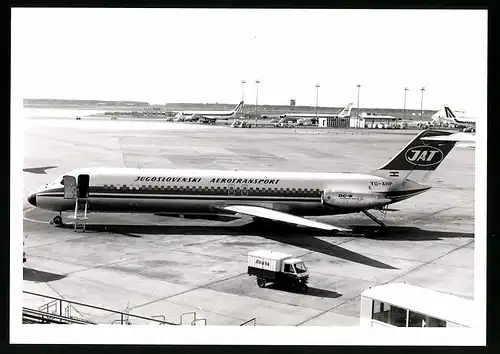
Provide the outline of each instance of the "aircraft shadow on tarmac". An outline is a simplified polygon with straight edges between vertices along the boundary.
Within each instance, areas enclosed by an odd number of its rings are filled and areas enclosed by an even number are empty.
[[[38,270],[26,267],[24,267],[23,270],[23,280],[27,281],[40,282],[45,282],[43,283],[50,282],[60,280],[66,277],[66,275],[52,273]]]
[[[442,232],[422,229],[415,227],[392,226],[386,229],[381,234],[379,226],[349,226],[354,232],[350,234],[336,234],[331,232],[302,227],[298,227],[283,223],[258,223],[250,222],[243,225],[215,225],[211,226],[203,225],[137,225],[115,224],[86,224],[86,230],[93,232],[106,232],[124,235],[130,237],[141,237],[141,234],[157,234],[164,235],[175,234],[198,235],[223,235],[246,236],[257,236],[278,242],[302,248],[333,257],[368,266],[383,269],[399,269],[390,265],[360,254],[318,238],[319,237],[356,236],[380,240],[403,241],[426,241],[439,240],[443,238],[474,237],[473,233]],[[66,224],[61,227],[73,228],[72,224]]]
[[[86,229],[92,232],[106,232],[119,234],[131,237],[138,237],[142,234],[154,234],[167,235],[171,234],[202,235],[223,235],[246,236],[257,236],[278,242],[306,249],[315,252],[352,262],[376,268],[393,270],[398,269],[388,264],[376,260],[323,240],[317,237],[337,237],[332,232],[292,226],[285,224],[272,225],[251,222],[241,226],[219,225],[215,226],[199,225],[147,225],[87,224]],[[414,241],[431,240],[438,240],[444,237],[473,237],[472,234],[468,234],[448,232],[440,232],[424,230],[414,227],[395,227],[385,232],[385,236],[374,232],[380,228],[362,226],[363,233],[361,235],[359,229],[353,228],[354,234],[338,234],[342,236],[356,236],[388,240],[410,240]],[[72,228],[71,224],[62,227]]]
[[[382,232],[380,232],[380,227],[376,226],[350,226],[353,230],[353,236],[361,236],[367,238],[371,238],[379,240],[404,241],[432,241],[441,240],[447,238],[474,238],[474,233],[469,233],[459,232],[426,230],[410,226],[390,226]]]
[[[308,289],[307,293],[302,293],[307,296],[326,298],[332,298],[334,299],[342,296],[343,295],[334,291],[323,289],[311,287],[308,287]],[[297,293],[299,292],[294,290],[290,287],[282,284],[271,284],[266,286],[267,289],[271,289],[293,293]]]

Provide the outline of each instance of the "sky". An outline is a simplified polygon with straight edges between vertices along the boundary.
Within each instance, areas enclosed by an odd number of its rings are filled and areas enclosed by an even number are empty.
[[[408,86],[406,105],[407,109],[421,109],[421,87],[425,87],[423,109],[441,109],[444,103],[469,112],[486,112],[487,42],[487,10],[369,10],[147,9],[12,9],[12,46],[13,80],[24,98],[53,98],[146,101],[157,105],[172,102],[206,102],[237,103],[242,97],[242,80],[246,80],[244,96],[246,104],[256,104],[256,79],[260,80],[258,95],[258,104],[288,104],[293,97],[299,105],[315,105],[318,92],[318,105],[340,107],[351,101],[357,106],[357,84],[361,85],[359,99],[360,108],[404,108],[404,88]]]

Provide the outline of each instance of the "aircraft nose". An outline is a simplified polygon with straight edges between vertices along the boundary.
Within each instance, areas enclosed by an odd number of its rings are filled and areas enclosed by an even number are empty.
[[[36,206],[36,194],[34,193],[30,195],[29,194],[28,201],[31,205]]]

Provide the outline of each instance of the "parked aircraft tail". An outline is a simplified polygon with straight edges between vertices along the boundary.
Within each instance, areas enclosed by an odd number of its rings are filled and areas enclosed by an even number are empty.
[[[455,115],[448,105],[444,105],[444,108],[445,114],[447,118],[451,118],[455,119],[456,117]]]
[[[346,105],[346,106],[341,112],[338,116],[339,117],[349,117],[351,113],[353,103],[351,102]]]
[[[370,174],[386,178],[393,178],[405,180],[410,180],[420,183],[428,179],[430,175],[441,163],[455,145],[457,140],[440,140],[438,136],[446,137],[453,133],[448,131],[425,130],[420,133],[385,165],[377,170],[370,172]],[[430,137],[436,137],[436,140],[425,140]]]
[[[244,103],[244,101],[242,101],[234,108],[233,113],[238,113],[242,111]]]

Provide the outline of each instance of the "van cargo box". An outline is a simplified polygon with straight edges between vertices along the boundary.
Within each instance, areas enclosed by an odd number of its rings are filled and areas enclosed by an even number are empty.
[[[282,261],[293,257],[287,254],[276,252],[269,251],[265,250],[261,250],[257,251],[251,252],[248,255],[248,268],[256,268],[273,272],[279,272],[281,269],[281,265]]]

